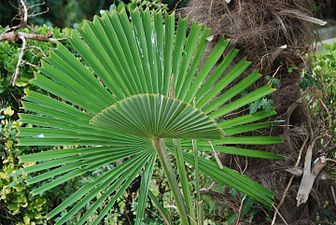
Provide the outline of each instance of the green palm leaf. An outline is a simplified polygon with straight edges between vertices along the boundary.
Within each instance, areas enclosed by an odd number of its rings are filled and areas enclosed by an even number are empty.
[[[203,138],[216,139],[221,138],[223,134],[221,129],[214,120],[211,119],[201,111],[189,105],[182,101],[155,94],[157,95],[137,95],[125,98],[125,99],[107,108],[95,116],[93,118],[90,122],[95,126],[109,129],[116,132],[133,135],[150,139],[154,137],[167,138]]]
[[[32,184],[48,180],[35,190],[35,194],[40,194],[66,181],[121,160],[125,163],[105,172],[98,178],[82,187],[47,215],[51,218],[66,210],[66,212],[56,224],[64,224],[87,204],[92,204],[80,220],[79,224],[85,223],[102,204],[104,208],[92,223],[97,225],[109,211],[115,202],[138,175],[143,172],[137,210],[136,224],[140,224],[144,213],[149,186],[157,155],[166,172],[177,203],[182,224],[190,224],[187,212],[191,212],[192,203],[185,204],[171,167],[166,148],[175,154],[174,148],[169,143],[171,138],[182,139],[182,146],[178,145],[179,166],[183,166],[184,160],[194,166],[195,161],[190,154],[182,154],[181,150],[192,149],[191,139],[200,139],[198,145],[199,151],[208,152],[212,147],[207,144],[210,139],[215,150],[227,153],[253,157],[277,159],[282,158],[271,153],[230,146],[235,144],[254,145],[281,143],[281,139],[274,137],[241,137],[240,134],[271,126],[275,122],[259,122],[275,112],[260,112],[227,120],[222,119],[227,115],[274,91],[270,86],[265,86],[253,91],[233,101],[231,100],[260,78],[259,74],[254,72],[236,84],[231,84],[250,66],[250,62],[242,60],[228,70],[238,52],[236,49],[226,50],[229,44],[228,40],[220,39],[203,63],[209,30],[195,23],[189,27],[186,19],[179,19],[175,28],[175,14],[152,13],[136,9],[128,13],[123,9],[111,13],[105,12],[102,17],[95,17],[93,22],[84,21],[79,29],[73,32],[68,41],[84,61],[83,63],[61,44],[44,61],[40,71],[33,83],[49,94],[42,94],[32,91],[28,91],[23,104],[24,108],[28,113],[19,115],[22,122],[33,124],[33,128],[19,128],[19,145],[24,146],[72,146],[62,150],[53,150],[21,156],[22,162],[37,162],[33,166],[25,168],[26,173],[40,173],[29,178],[28,182]],[[257,183],[227,168],[220,169],[212,161],[198,158],[200,171],[220,182],[247,194],[267,205],[271,204],[272,194]],[[184,195],[189,194],[186,189],[189,185],[183,185]],[[186,178],[184,169],[178,171]],[[224,51],[228,51],[227,56],[223,57]]]

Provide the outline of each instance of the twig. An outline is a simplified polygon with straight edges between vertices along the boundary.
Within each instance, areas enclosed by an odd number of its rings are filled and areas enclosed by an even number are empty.
[[[7,31],[5,32],[13,31],[14,29],[14,31],[18,29],[19,28],[25,27],[27,25],[28,19],[28,9],[24,1],[25,0],[20,0],[19,3],[20,4],[19,7],[19,14],[21,19],[20,19],[21,21],[19,25],[12,27]]]
[[[281,199],[274,213],[271,225],[274,225],[278,214],[279,210],[284,202],[286,196],[293,181],[295,176],[293,175],[291,175],[290,179],[285,189]],[[304,141],[300,149],[298,157],[296,162],[294,166],[294,167],[298,167],[299,163],[300,163],[304,147],[305,147],[307,142],[309,138],[308,136],[307,136]]]
[[[193,224],[197,224],[197,222],[192,216],[188,215],[187,215],[190,220],[192,223]]]
[[[44,5],[45,5],[45,1],[44,0],[39,3],[31,5],[28,7],[28,11],[30,9]]]
[[[331,191],[335,205],[336,205],[336,198],[334,188],[331,184]]]
[[[29,34],[21,32],[9,32],[11,33],[4,34],[0,36],[0,41],[5,40],[10,41],[14,41],[18,39],[22,40],[22,45],[18,60],[15,71],[13,75],[12,82],[11,82],[14,87],[19,74],[19,68],[21,64],[22,66],[23,57],[27,48],[27,39],[29,39],[43,41],[55,43],[66,39],[61,39],[51,38],[49,37],[53,34],[42,35],[36,34]]]
[[[273,63],[286,48],[287,50],[287,45],[283,45],[279,47],[274,51],[275,52],[265,54],[261,59],[259,64],[256,66],[260,67],[261,72],[263,73],[267,73],[267,71],[270,71],[270,65],[274,64]],[[264,62],[264,57],[268,57],[266,56],[270,55],[269,58],[266,58],[268,62]]]
[[[304,147],[306,144],[309,138],[307,135],[306,139],[305,139],[303,144],[302,145],[300,149],[298,158],[295,164],[295,167],[298,167],[301,160],[302,154]]]
[[[13,19],[20,17],[20,22],[18,25],[10,27],[10,28],[0,35],[0,41],[7,41],[12,43],[16,42],[20,40],[22,41],[22,45],[20,51],[17,64],[11,82],[12,86],[15,86],[16,81],[18,78],[20,70],[20,65],[28,63],[23,60],[24,55],[27,48],[27,39],[33,40],[49,42],[56,43],[66,39],[62,39],[52,38],[53,33],[48,33],[47,35],[35,34],[21,32],[17,32],[17,29],[22,28],[27,26],[28,22],[28,18],[32,17],[46,13],[49,9],[39,13],[34,13],[30,15],[28,14],[28,10],[41,5],[43,5],[46,3],[44,1],[40,3],[32,5],[29,7],[26,6],[25,0],[19,0],[19,6],[18,10],[19,12]]]
[[[245,159],[245,166],[242,172],[243,175],[248,168],[248,160],[246,156]]]
[[[212,13],[213,0],[211,0],[209,10],[209,14],[211,17]]]
[[[177,8],[179,8],[179,6],[182,1],[183,0],[178,0],[175,4],[174,11],[177,11]]]
[[[331,162],[336,163],[336,160],[334,159],[326,158],[328,159],[324,159],[328,162],[328,161]]]
[[[328,108],[322,100],[320,97],[319,99],[318,99],[322,106],[325,110],[327,115],[328,115],[328,127],[330,131],[332,128],[332,115],[329,110]]]
[[[15,71],[12,78],[12,83],[11,81],[12,86],[15,86],[15,84],[19,74],[19,70],[21,63],[22,65],[23,57],[24,56],[27,46],[27,44],[25,36],[20,33],[18,34],[18,38],[22,40],[22,45],[18,59],[18,60]]]
[[[246,198],[246,196],[245,194],[241,201],[240,207],[238,212],[236,221],[235,225],[239,225],[240,220],[243,208],[244,202]]]
[[[274,205],[273,203],[272,205],[273,207],[279,216],[283,221],[286,225],[289,225],[287,222],[278,210]]]
[[[230,113],[224,116],[223,119],[225,119],[232,116],[242,113],[248,110],[246,107],[245,109],[243,109],[237,112]]]
[[[41,55],[42,53],[43,57],[46,57],[46,55],[41,48],[37,46],[31,45],[32,46],[27,46],[27,49],[38,50]]]
[[[220,169],[223,169],[224,167],[220,159],[219,158],[219,157],[215,149],[214,148],[214,147],[211,141],[208,141],[208,142],[212,149],[212,152],[214,156],[218,166]]]
[[[209,191],[211,188],[212,190],[212,188],[215,184],[217,182],[213,181],[208,188],[201,188],[200,191],[205,192],[205,191]]]
[[[22,0],[20,0],[21,5],[23,12],[23,17],[22,26],[25,26],[27,24],[28,18],[28,10],[26,6],[24,1]]]
[[[35,13],[32,14],[27,17],[33,17],[45,14],[45,13],[49,12],[49,8],[47,6],[47,9],[41,12]]]
[[[50,33],[46,35],[36,34],[32,34],[28,33],[11,31],[11,32],[4,33],[0,35],[0,42],[2,41],[15,42],[19,39],[19,35],[24,37],[26,39],[41,41],[46,42],[58,43],[60,41],[66,40],[66,38],[52,38],[53,33]]]
[[[240,173],[243,174],[243,170],[240,165],[241,164],[237,161],[237,157],[233,156],[233,160],[234,160],[236,164],[239,169]]]
[[[34,34],[26,34],[25,32],[25,37],[28,39],[42,41],[47,42],[58,43],[60,41],[66,40],[66,38],[52,38],[53,33],[50,33],[46,35]]]
[[[276,75],[282,66],[283,65],[280,65],[273,74],[271,78],[268,82],[267,85],[269,85],[272,81],[272,80]]]
[[[22,63],[23,64],[36,68],[38,68],[38,66],[31,63],[27,61],[23,60]]]

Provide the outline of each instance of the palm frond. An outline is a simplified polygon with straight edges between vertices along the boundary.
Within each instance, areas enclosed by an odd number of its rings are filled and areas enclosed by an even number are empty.
[[[200,138],[217,139],[222,137],[222,130],[215,121],[211,119],[201,111],[179,100],[161,95],[146,95],[142,94],[126,98],[123,100],[107,108],[95,116],[91,119],[91,124],[102,128],[108,128],[113,131],[125,134],[131,134],[135,136],[151,139],[154,137],[167,138]]]
[[[79,224],[85,223],[105,202],[104,207],[92,224],[98,224],[104,217],[133,180],[143,171],[136,222],[140,224],[145,208],[148,189],[156,158],[153,140],[162,139],[168,142],[170,138],[182,139],[182,149],[192,149],[190,139],[198,139],[199,150],[205,152],[211,149],[207,143],[210,139],[216,151],[253,157],[277,159],[282,157],[272,153],[229,146],[234,144],[255,145],[280,143],[281,139],[274,137],[242,137],[237,135],[274,125],[273,121],[261,122],[275,112],[259,112],[225,121],[224,116],[247,106],[252,102],[275,91],[269,86],[265,86],[251,92],[240,98],[232,100],[261,77],[257,72],[253,72],[239,82],[234,82],[252,64],[244,59],[231,66],[239,50],[228,49],[229,41],[221,38],[205,59],[205,51],[210,33],[209,29],[193,22],[189,28],[186,19],[179,18],[175,27],[175,15],[158,12],[150,14],[148,10],[143,11],[138,9],[128,12],[123,8],[112,13],[106,12],[100,17],[95,17],[92,22],[84,21],[79,29],[73,32],[69,39],[70,44],[76,50],[82,61],[60,43],[43,63],[40,71],[33,83],[48,94],[43,94],[32,91],[28,91],[23,104],[26,114],[20,114],[21,122],[32,124],[33,128],[23,127],[19,129],[19,146],[71,146],[67,149],[61,150],[54,149],[21,157],[22,162],[37,162],[32,166],[24,169],[29,174],[40,173],[28,179],[29,183],[33,184],[49,180],[43,183],[35,191],[36,195],[49,190],[66,181],[102,167],[115,165],[115,161],[123,160],[123,164],[114,167],[81,188],[47,215],[52,218],[67,210],[57,224],[64,224],[85,206],[92,204],[80,220]],[[243,192],[267,205],[271,204],[272,194],[260,185],[226,167],[222,170],[209,160],[198,158],[200,171],[221,183],[226,184]],[[184,153],[183,159],[193,165],[193,156]],[[227,55],[223,57],[225,50]]]

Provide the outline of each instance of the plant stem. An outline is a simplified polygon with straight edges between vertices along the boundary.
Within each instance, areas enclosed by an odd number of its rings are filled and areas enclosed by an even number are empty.
[[[148,195],[152,201],[153,205],[156,207],[159,212],[159,213],[161,216],[166,225],[171,225],[172,223],[173,225],[172,220],[168,212],[167,212],[156,198],[153,193],[149,190]]]
[[[198,157],[198,153],[197,140],[193,139],[192,142],[194,156],[195,168],[195,182],[196,200],[196,205],[197,223],[199,224],[203,224],[202,217],[201,197],[200,192],[200,177],[199,172]]]
[[[183,157],[182,149],[181,147],[181,143],[179,139],[174,139],[173,141],[175,150],[176,152],[176,158],[177,166],[182,188],[184,199],[186,200],[186,204],[187,208],[189,214],[193,220],[191,221],[193,224],[197,224],[196,223],[192,221],[196,221],[192,198],[191,197],[190,188],[188,180],[187,173],[185,167],[185,163]]]
[[[153,143],[155,148],[156,148],[160,162],[163,168],[164,172],[167,177],[169,185],[173,194],[174,198],[176,202],[177,209],[182,223],[182,225],[189,225],[189,221],[187,217],[187,213],[183,198],[181,192],[180,192],[178,183],[175,177],[175,174],[171,163],[169,159],[168,153],[166,147],[163,142],[160,138],[154,138]]]

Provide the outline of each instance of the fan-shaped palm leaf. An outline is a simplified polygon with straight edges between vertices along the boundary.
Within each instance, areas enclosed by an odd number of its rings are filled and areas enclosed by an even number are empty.
[[[210,31],[194,22],[188,29],[187,20],[179,18],[175,30],[175,15],[151,14],[147,11],[135,10],[129,14],[123,9],[111,13],[105,12],[102,17],[95,17],[93,22],[84,21],[81,27],[69,39],[71,44],[85,62],[81,62],[66,48],[60,44],[43,63],[39,74],[33,83],[50,94],[42,94],[32,91],[28,92],[23,104],[25,109],[32,113],[20,115],[22,122],[36,125],[32,128],[19,128],[19,145],[24,146],[75,146],[75,148],[60,150],[53,150],[22,156],[22,162],[37,162],[24,170],[28,173],[41,172],[36,176],[27,179],[32,184],[49,180],[33,191],[38,195],[66,181],[120,160],[125,161],[79,189],[50,213],[46,217],[54,217],[63,211],[68,210],[56,224],[64,224],[82,208],[91,202],[91,208],[84,214],[78,224],[82,224],[91,217],[105,201],[104,208],[96,217],[93,224],[98,224],[108,212],[115,202],[138,175],[142,173],[136,223],[140,224],[144,211],[150,181],[157,155],[162,164],[175,197],[182,224],[189,224],[188,212],[192,217],[190,194],[187,187],[182,185],[183,197],[179,189],[170,162],[166,147],[178,157],[179,175],[185,178],[184,160],[193,165],[199,162],[200,171],[221,183],[226,184],[255,198],[265,204],[271,204],[272,193],[260,185],[228,168],[221,169],[214,163],[206,159],[193,157],[187,153],[182,153],[180,149],[193,149],[191,139],[198,139],[198,151],[216,150],[227,153],[262,158],[279,159],[280,157],[271,153],[229,146],[233,144],[251,145],[280,143],[282,139],[275,137],[231,137],[231,136],[270,126],[273,122],[257,122],[274,114],[273,112],[260,112],[227,120],[221,119],[226,115],[274,91],[270,86],[264,86],[239,98],[231,100],[261,77],[255,71],[236,84],[230,85],[251,63],[243,59],[229,69],[238,51],[235,49],[227,50],[228,40],[220,39],[201,67]],[[174,147],[170,146],[171,138],[175,138]],[[224,51],[228,51],[227,55],[222,59]]]

